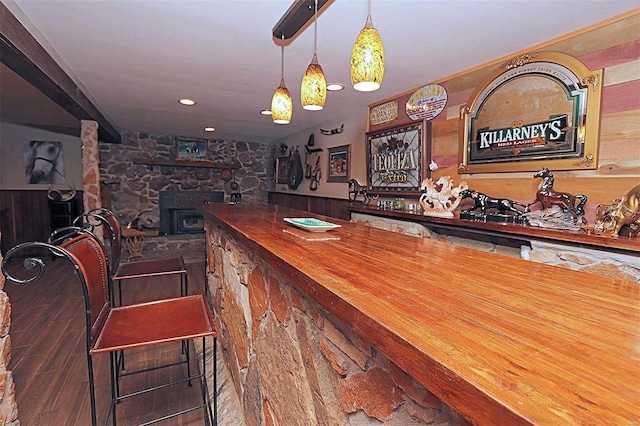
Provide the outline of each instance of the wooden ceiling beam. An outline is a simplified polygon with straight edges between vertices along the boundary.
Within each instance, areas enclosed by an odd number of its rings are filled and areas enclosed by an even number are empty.
[[[0,61],[29,83],[67,111],[79,120],[95,120],[98,124],[98,136],[101,141],[113,143],[121,143],[121,137],[118,131],[102,114],[58,64],[7,8],[4,4],[0,2]]]

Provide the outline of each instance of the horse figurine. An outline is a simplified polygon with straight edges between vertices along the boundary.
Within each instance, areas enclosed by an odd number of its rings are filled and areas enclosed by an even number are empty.
[[[24,155],[26,167],[25,172],[26,179],[29,184],[56,184],[65,183],[64,168],[61,142],[31,141],[26,148]]]
[[[543,178],[538,187],[536,195],[536,199],[527,204],[525,212],[530,212],[531,206],[539,202],[544,210],[550,209],[553,205],[561,208],[563,212],[568,213],[573,217],[574,224],[578,222],[578,217],[585,215],[584,206],[587,201],[587,196],[582,194],[573,195],[565,192],[557,192],[553,190],[554,178],[553,174],[548,168],[544,168],[532,176],[535,178]],[[585,221],[583,217],[583,222]]]
[[[362,195],[363,197],[362,203],[365,205],[368,205],[372,199],[376,199],[380,196],[376,195],[372,195],[368,194],[367,187],[362,185],[355,179],[349,179],[348,183],[349,187],[348,197],[350,206],[353,205],[357,200],[358,196]]]
[[[453,210],[458,207],[461,200],[460,193],[469,187],[464,180],[458,186],[454,186],[453,180],[448,176],[441,176],[437,181],[433,182],[431,178],[427,178],[422,181],[419,190],[424,191],[419,198],[419,203],[423,209],[423,214],[426,215],[442,217],[453,217]]]
[[[465,189],[460,192],[460,196],[462,199],[471,198],[474,202],[474,206],[465,210],[462,213],[469,213],[473,210],[480,209],[482,215],[486,213],[488,209],[497,209],[501,215],[508,211],[514,213],[519,217],[525,212],[515,207],[519,206],[525,209],[525,205],[515,201],[507,199],[493,198],[483,193],[470,189]]]

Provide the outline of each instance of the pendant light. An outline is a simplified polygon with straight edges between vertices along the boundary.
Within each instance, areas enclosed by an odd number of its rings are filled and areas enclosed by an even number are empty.
[[[384,74],[384,50],[382,42],[377,30],[374,28],[371,17],[371,0],[368,0],[368,14],[364,28],[361,30],[353,47],[351,61],[351,81],[355,90],[368,92],[376,90],[380,88]]]
[[[273,122],[277,124],[289,124],[291,120],[293,105],[291,96],[284,82],[284,35],[282,36],[281,55],[281,81],[272,98],[271,110]]]
[[[317,59],[316,48],[317,50],[317,16],[318,0],[315,0],[314,25],[314,51],[312,60],[307,69],[301,83],[301,102],[303,109],[314,111],[322,110],[326,100],[326,95],[327,85],[324,73]]]

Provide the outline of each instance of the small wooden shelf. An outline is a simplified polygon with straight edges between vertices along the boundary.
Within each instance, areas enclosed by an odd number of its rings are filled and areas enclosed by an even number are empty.
[[[184,161],[164,159],[137,158],[132,161],[135,164],[158,166],[183,167],[203,168],[236,169],[240,169],[242,165],[238,162],[231,162],[233,163],[210,161],[192,161],[184,160]]]

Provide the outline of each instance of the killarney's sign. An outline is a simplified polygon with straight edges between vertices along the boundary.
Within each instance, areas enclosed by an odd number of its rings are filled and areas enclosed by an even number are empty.
[[[532,171],[545,167],[556,170],[591,169],[597,168],[599,120],[602,79],[602,70],[591,71],[578,60],[568,55],[552,52],[540,52],[522,56],[510,61],[487,77],[471,97],[469,103],[461,107],[461,120],[460,173],[473,173],[519,171]]]
[[[367,133],[367,173],[368,185],[372,193],[398,193],[410,191],[419,191],[419,185],[424,178],[423,161],[426,151],[423,127],[423,122],[378,132]]]
[[[487,158],[496,157],[502,155],[511,156],[515,154],[514,150],[520,150],[529,147],[544,147],[551,144],[558,145],[564,143],[567,139],[568,125],[568,118],[566,114],[543,122],[536,123],[519,126],[519,123],[512,127],[500,129],[492,129],[486,128],[478,130],[478,135],[477,140],[479,144],[479,150],[484,151]]]

